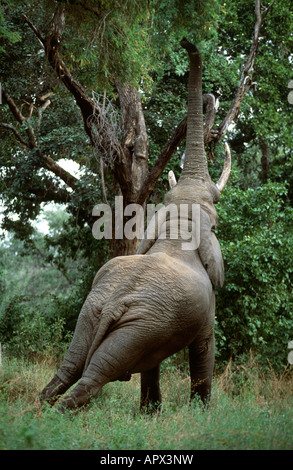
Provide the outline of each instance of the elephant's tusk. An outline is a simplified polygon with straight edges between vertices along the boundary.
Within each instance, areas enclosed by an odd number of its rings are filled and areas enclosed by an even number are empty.
[[[229,146],[226,142],[225,144],[225,150],[226,154],[225,157],[225,161],[223,171],[216,185],[220,192],[223,190],[228,180],[230,174],[231,166],[231,153],[229,147]]]
[[[170,188],[171,190],[175,185],[176,187],[177,182],[173,171],[171,169],[168,174],[168,176]]]

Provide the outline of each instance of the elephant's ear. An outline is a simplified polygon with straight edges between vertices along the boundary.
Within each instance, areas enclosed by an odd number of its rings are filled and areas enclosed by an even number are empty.
[[[200,244],[198,250],[201,261],[207,272],[210,278],[213,285],[222,287],[224,283],[224,266],[220,246],[218,241],[213,230],[213,226],[209,216],[203,209],[201,209],[200,226]]]

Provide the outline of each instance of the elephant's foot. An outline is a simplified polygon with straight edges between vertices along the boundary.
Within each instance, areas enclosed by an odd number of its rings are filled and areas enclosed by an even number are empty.
[[[191,390],[190,401],[192,402],[198,398],[199,398],[204,406],[204,408],[208,408],[210,402],[211,394],[211,378],[204,378],[206,379],[196,380],[198,381],[192,380],[191,383]]]
[[[58,376],[55,376],[46,386],[39,395],[39,398],[40,402],[45,402],[52,406],[53,406],[60,396],[64,394],[68,388],[68,386],[63,383],[59,378]]]
[[[59,412],[64,412],[67,410],[76,410],[88,404],[93,397],[96,396],[97,392],[93,387],[87,387],[82,384],[78,384],[70,393],[70,394],[63,399],[58,407]]]

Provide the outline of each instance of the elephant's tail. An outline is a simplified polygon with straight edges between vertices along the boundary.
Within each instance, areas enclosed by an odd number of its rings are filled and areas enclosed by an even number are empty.
[[[122,316],[128,309],[128,305],[126,305],[125,301],[117,303],[119,302],[110,302],[106,304],[103,308],[101,312],[101,317],[99,326],[90,348],[85,362],[84,371],[86,370],[89,364],[94,353],[99,346],[103,340],[110,326],[115,322],[119,320]]]

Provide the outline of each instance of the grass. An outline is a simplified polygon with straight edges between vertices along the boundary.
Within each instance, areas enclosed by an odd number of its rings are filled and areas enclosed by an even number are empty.
[[[106,385],[100,394],[88,408],[80,410],[77,414],[70,413],[60,414],[53,408],[47,407],[40,409],[35,400],[36,395],[53,375],[55,369],[54,360],[48,359],[38,362],[27,362],[20,360],[4,358],[0,371],[0,449],[15,450],[224,450],[286,450],[293,449],[293,392],[292,369],[280,376],[271,371],[269,375],[264,375],[253,361],[242,366],[228,365],[224,373],[215,377],[212,398],[210,407],[205,411],[198,402],[189,404],[189,378],[182,372],[165,367],[161,377],[163,403],[161,411],[151,416],[139,413],[139,402],[140,384],[138,375],[133,376],[130,382],[117,382]]]

